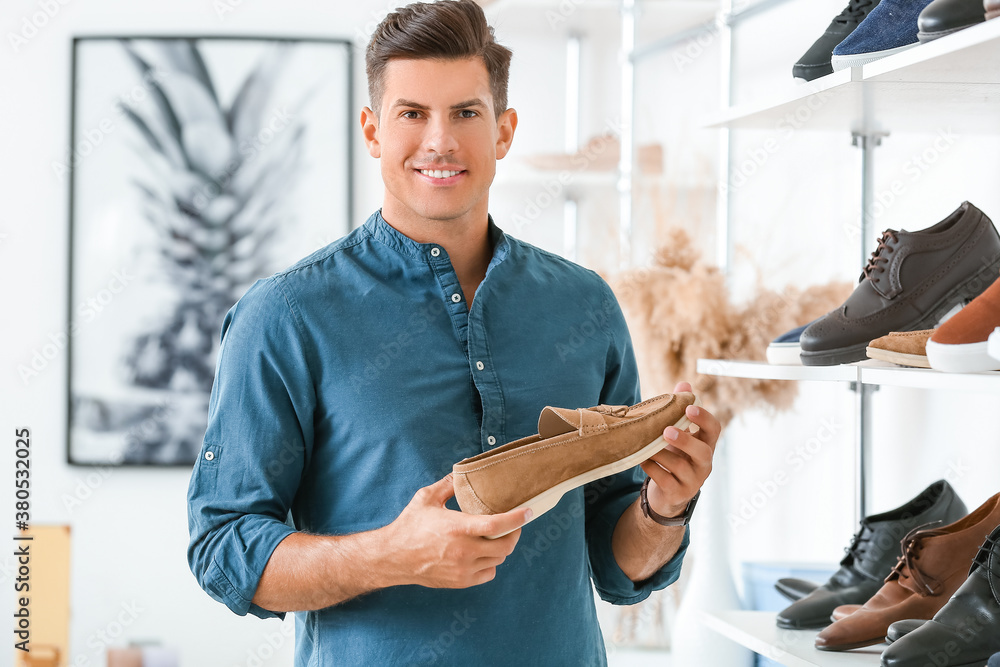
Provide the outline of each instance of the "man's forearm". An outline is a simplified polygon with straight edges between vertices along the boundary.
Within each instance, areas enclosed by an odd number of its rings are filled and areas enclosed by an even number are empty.
[[[384,532],[380,529],[350,535],[336,536],[313,535],[300,532],[293,533],[280,542],[273,552],[265,568],[252,601],[259,606],[273,612],[316,610],[335,605],[360,595],[394,584],[392,570],[379,561],[384,551]]]
[[[649,578],[674,557],[681,545],[685,531],[683,526],[662,526],[643,516],[638,499],[624,511],[615,528],[612,538],[612,550],[616,561],[624,573],[634,582],[639,583]]]

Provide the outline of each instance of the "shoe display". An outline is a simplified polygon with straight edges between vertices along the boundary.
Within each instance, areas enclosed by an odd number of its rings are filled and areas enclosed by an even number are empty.
[[[976,555],[979,546],[1000,522],[1000,492],[969,515],[944,527],[920,527],[907,534],[902,543],[902,555],[882,586],[859,610],[824,629],[816,636],[815,647],[827,651],[842,651],[882,643],[892,622],[907,619],[929,619],[940,610],[968,577],[968,565]]]
[[[820,628],[830,624],[833,611],[842,605],[863,604],[879,590],[897,562],[899,551],[899,541],[916,527],[935,522],[949,523],[957,520],[967,513],[967,508],[946,480],[938,480],[900,508],[863,518],[859,531],[853,538],[839,569],[827,582],[812,593],[778,613],[776,621],[780,628],[790,629]]]
[[[834,48],[831,61],[834,71],[865,65],[885,57],[911,48],[919,44],[917,37],[917,21],[920,13],[932,0],[882,0],[844,41]]]
[[[917,38],[921,43],[928,42],[984,21],[984,7],[980,0],[934,0],[920,12],[918,19],[918,31]]]
[[[925,348],[927,342],[935,330],[929,329],[909,332],[892,332],[870,342],[865,350],[868,358],[911,367],[930,368],[926,355]]]
[[[538,434],[522,438],[454,464],[453,469],[455,496],[462,511],[470,514],[483,515],[502,513],[516,508],[529,507],[533,510],[532,521],[556,505],[566,492],[592,481],[632,468],[666,446],[662,436],[665,427],[672,426],[682,430],[691,424],[684,414],[688,405],[701,405],[694,394],[685,392],[658,396],[633,406],[600,406],[576,409],[545,407],[538,418]]]
[[[990,335],[987,342],[987,353],[995,359],[1000,360],[1000,327],[997,327]]]
[[[906,619],[892,623],[889,627],[885,639],[886,643],[891,644],[909,633],[925,624],[928,620],[920,619]]]
[[[832,20],[826,30],[794,65],[792,72],[794,78],[810,81],[833,72],[831,61],[833,49],[855,30],[873,8],[879,4],[879,0],[851,0],[842,12]]]
[[[995,526],[979,549],[966,579],[947,603],[927,622],[898,640],[882,654],[881,667],[922,667],[929,662],[959,667],[981,667],[1000,649],[1000,526]]]
[[[1000,370],[1000,361],[988,353],[988,339],[1000,324],[1000,279],[997,279],[973,301],[937,329],[926,344],[926,354],[931,367],[945,372],[976,372]]]
[[[819,587],[819,584],[801,579],[797,578],[783,578],[777,580],[774,585],[775,589],[782,595],[789,600],[794,602],[804,597],[812,592]]]
[[[894,331],[901,332],[933,328],[952,308],[978,296],[993,282],[1000,270],[1000,236],[989,218],[971,203],[965,202],[944,220],[919,232],[886,230],[859,278],[859,284],[841,307],[820,318],[805,329],[800,336],[801,358],[804,365],[821,366],[855,362],[865,359],[868,342]]]
[[[800,353],[801,349],[799,342],[800,335],[812,322],[795,328],[775,338],[768,346],[766,350],[766,358],[769,363],[775,365],[801,365]]]

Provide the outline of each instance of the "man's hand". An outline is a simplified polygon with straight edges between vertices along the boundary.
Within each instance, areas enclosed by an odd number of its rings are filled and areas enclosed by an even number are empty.
[[[496,577],[496,568],[512,553],[521,533],[520,528],[531,518],[530,509],[519,509],[491,516],[475,516],[447,509],[444,503],[454,495],[452,475],[448,474],[438,482],[419,489],[397,518],[387,526],[387,548],[393,553],[392,561],[396,567],[392,577],[402,584],[416,584],[432,588],[466,588],[490,581]],[[488,536],[513,531],[497,539],[488,539]]]
[[[716,445],[721,432],[721,426],[718,420],[704,408],[689,405],[686,409],[686,416],[698,428],[695,434],[671,426],[664,429],[663,438],[669,444],[640,465],[651,479],[647,492],[647,499],[653,511],[664,517],[679,516],[704,483],[712,470],[712,461]],[[679,381],[673,392],[692,392],[691,384]]]

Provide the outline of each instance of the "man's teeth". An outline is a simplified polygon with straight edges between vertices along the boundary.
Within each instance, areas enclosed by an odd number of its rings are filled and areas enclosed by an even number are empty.
[[[444,178],[449,178],[458,174],[462,172],[458,171],[453,171],[431,170],[420,170],[422,174],[430,177],[439,179]]]

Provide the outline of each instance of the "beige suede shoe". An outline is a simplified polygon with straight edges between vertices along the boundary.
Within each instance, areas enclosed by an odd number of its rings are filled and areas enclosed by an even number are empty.
[[[868,344],[866,352],[869,358],[911,367],[930,368],[925,349],[926,343],[934,333],[935,329],[904,332],[893,332],[872,341]]]
[[[662,438],[663,430],[670,425],[683,430],[691,424],[684,414],[687,405],[701,405],[694,394],[685,392],[658,396],[633,406],[600,406],[575,409],[545,407],[540,414],[537,434],[520,439],[459,462],[452,467],[456,499],[463,512],[478,515],[498,514],[517,508],[530,507],[533,513],[532,520],[554,507],[566,492],[590,482],[634,467],[668,445]]]

